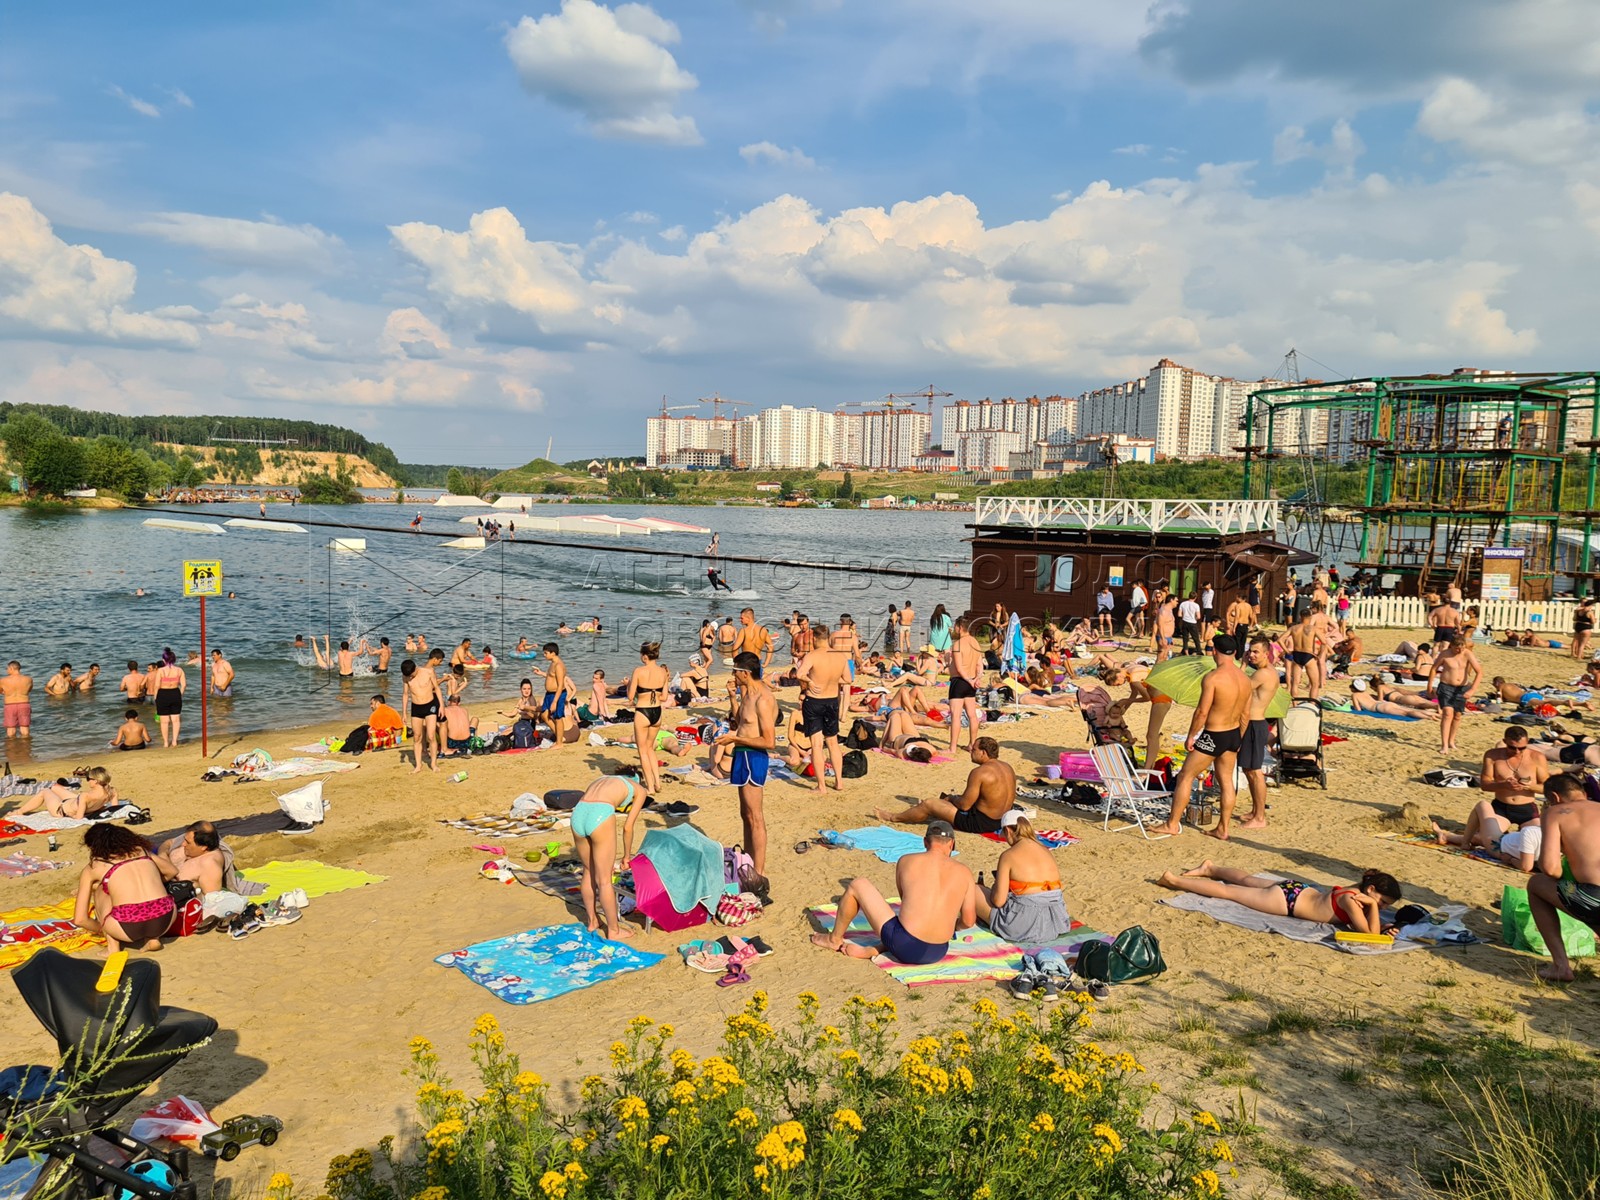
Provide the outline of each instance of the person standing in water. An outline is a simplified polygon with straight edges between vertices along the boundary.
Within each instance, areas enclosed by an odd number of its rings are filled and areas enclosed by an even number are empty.
[[[183,696],[186,690],[186,673],[177,663],[173,651],[169,647],[163,651],[161,666],[154,673],[154,691],[155,711],[158,717],[164,748],[176,747],[180,736]]]
[[[4,701],[4,726],[7,737],[16,736],[31,737],[31,693],[33,678],[22,673],[20,662],[13,660],[8,663],[6,675],[0,679],[0,694]]]

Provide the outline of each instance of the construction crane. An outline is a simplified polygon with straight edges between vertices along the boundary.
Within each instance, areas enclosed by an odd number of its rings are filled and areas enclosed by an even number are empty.
[[[739,415],[737,409],[745,407],[751,407],[752,403],[732,400],[723,398],[716,392],[711,397],[701,398],[698,402],[712,405],[712,420],[720,419],[722,415],[722,409],[726,407],[733,410],[731,419],[737,420]]]
[[[697,404],[686,404],[669,406],[667,402],[669,398],[663,394],[661,402],[660,416],[666,418],[670,412],[697,408]]]
[[[923,389],[910,393],[901,394],[891,393],[885,397],[885,402],[902,400],[913,401],[920,399],[925,400],[925,410],[928,416],[930,424],[930,437],[933,425],[933,402],[935,398],[950,398],[954,393],[938,389],[931,384]]]

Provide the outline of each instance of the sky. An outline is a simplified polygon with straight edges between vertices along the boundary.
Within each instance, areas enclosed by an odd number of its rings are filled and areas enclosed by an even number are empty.
[[[510,466],[553,448],[556,460],[642,453],[645,415],[712,396],[830,408],[933,385],[961,397],[1070,393],[1142,375],[1160,358],[1243,379],[1274,375],[1291,347],[1322,377],[1482,368],[1595,369],[1593,284],[1600,261],[1600,7],[1586,0],[1352,0],[1329,6],[1262,0],[704,0],[653,3],[342,0],[132,5],[0,5],[0,398],[121,411],[302,417],[355,427],[411,461]]]

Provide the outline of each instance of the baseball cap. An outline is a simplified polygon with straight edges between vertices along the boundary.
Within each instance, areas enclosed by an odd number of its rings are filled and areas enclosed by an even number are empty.
[[[1369,684],[1367,680],[1363,678],[1351,679],[1350,687],[1352,691],[1363,691],[1368,690]]]
[[[1020,809],[1013,808],[1006,811],[1002,816],[999,823],[1002,829],[1014,826],[1024,815]]]
[[[928,823],[925,835],[925,840],[943,839],[954,840],[955,833],[954,827],[948,822],[941,820],[933,820]]]

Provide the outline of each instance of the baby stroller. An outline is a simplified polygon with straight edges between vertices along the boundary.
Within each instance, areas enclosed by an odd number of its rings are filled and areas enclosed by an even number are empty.
[[[1323,789],[1327,787],[1323,740],[1323,708],[1316,701],[1304,701],[1292,705],[1278,722],[1279,756],[1279,779],[1300,778],[1316,778]]]
[[[31,1151],[47,1159],[27,1195],[83,1200],[95,1196],[143,1197],[147,1200],[195,1200],[196,1186],[188,1180],[188,1151],[163,1151],[112,1127],[111,1121],[126,1103],[206,1040],[218,1027],[213,1017],[160,1005],[160,966],[147,959],[128,960],[116,990],[108,994],[95,990],[103,964],[67,956],[47,947],[12,973],[19,991],[41,1024],[55,1037],[62,1057],[57,1067],[19,1066],[0,1071],[0,1125],[8,1134],[0,1147],[0,1163],[7,1163]]]

